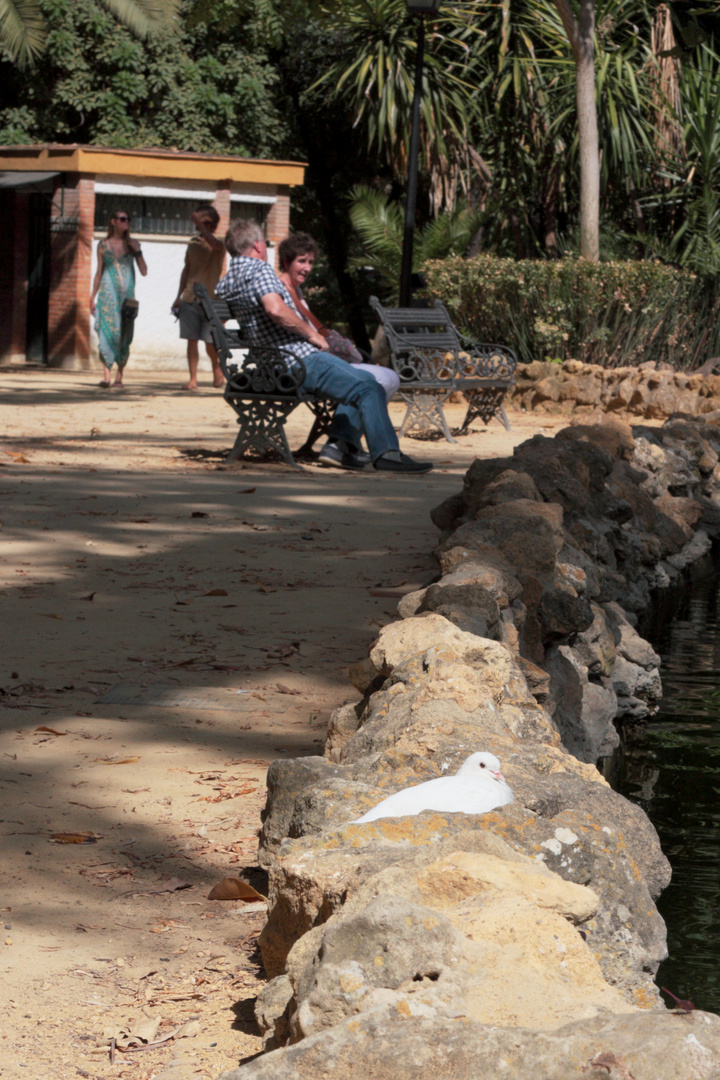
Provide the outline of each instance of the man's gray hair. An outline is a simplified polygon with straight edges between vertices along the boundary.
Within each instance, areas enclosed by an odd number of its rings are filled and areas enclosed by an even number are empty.
[[[265,239],[261,228],[255,221],[242,219],[232,223],[225,236],[225,247],[231,256],[242,255],[257,243]]]

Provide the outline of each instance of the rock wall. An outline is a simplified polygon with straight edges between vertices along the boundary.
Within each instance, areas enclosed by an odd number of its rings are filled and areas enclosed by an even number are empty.
[[[633,367],[606,368],[570,359],[562,363],[536,361],[518,365],[512,396],[513,403],[529,410],[579,415],[606,412],[613,412],[649,419],[665,419],[678,412],[693,416],[720,411],[720,375],[676,372],[672,365],[649,362]]]
[[[654,586],[666,584],[708,549],[720,526],[720,430],[700,422],[675,420],[660,429],[630,428],[621,422],[568,428],[555,437],[528,440],[508,459],[477,460],[466,475],[463,491],[435,509],[440,573],[437,583],[400,601],[399,620],[384,628],[366,660],[351,671],[362,700],[334,712],[324,756],[272,763],[259,853],[270,874],[269,914],[260,942],[268,978],[256,1010],[268,1052],[222,1080],[416,1077],[424,1069],[459,1080],[497,1077],[575,1080],[589,1076],[631,1080],[716,1080],[720,1073],[720,1018],[703,1012],[674,1017],[660,1003],[652,978],[666,952],[665,929],[653,902],[669,881],[669,868],[646,814],[610,789],[593,763],[616,743],[615,714],[638,720],[656,709],[660,694],[658,658],[632,625]],[[393,791],[455,770],[476,749],[497,753],[516,801],[482,816],[434,813],[354,825],[352,821]]]

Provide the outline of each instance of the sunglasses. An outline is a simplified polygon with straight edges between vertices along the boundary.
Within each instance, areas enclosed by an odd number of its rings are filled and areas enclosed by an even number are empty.
[[[117,215],[115,218],[116,221],[124,222],[128,222],[131,220],[129,216],[125,215]]]

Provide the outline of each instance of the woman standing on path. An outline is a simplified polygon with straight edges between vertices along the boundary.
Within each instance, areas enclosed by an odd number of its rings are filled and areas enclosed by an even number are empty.
[[[126,311],[123,318],[123,307],[125,300],[134,300],[135,274],[135,260],[142,275],[147,275],[147,268],[139,242],[130,237],[130,218],[127,212],[118,209],[114,211],[110,219],[106,238],[98,243],[98,265],[94,281],[90,307],[91,313],[96,316],[95,327],[98,334],[100,358],[103,364],[103,379],[99,385],[105,388],[111,387],[111,367],[117,364],[114,386],[121,386],[123,381],[123,370],[127,362],[132,335],[134,315]]]

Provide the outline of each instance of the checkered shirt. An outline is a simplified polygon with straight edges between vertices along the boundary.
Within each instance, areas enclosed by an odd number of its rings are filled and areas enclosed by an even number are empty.
[[[217,297],[226,300],[243,333],[251,343],[260,346],[285,348],[300,360],[319,350],[298,334],[280,325],[269,316],[262,305],[261,297],[276,292],[292,311],[299,315],[291,295],[270,266],[261,260],[245,256],[234,256],[231,261],[227,274],[219,281],[215,291]]]

